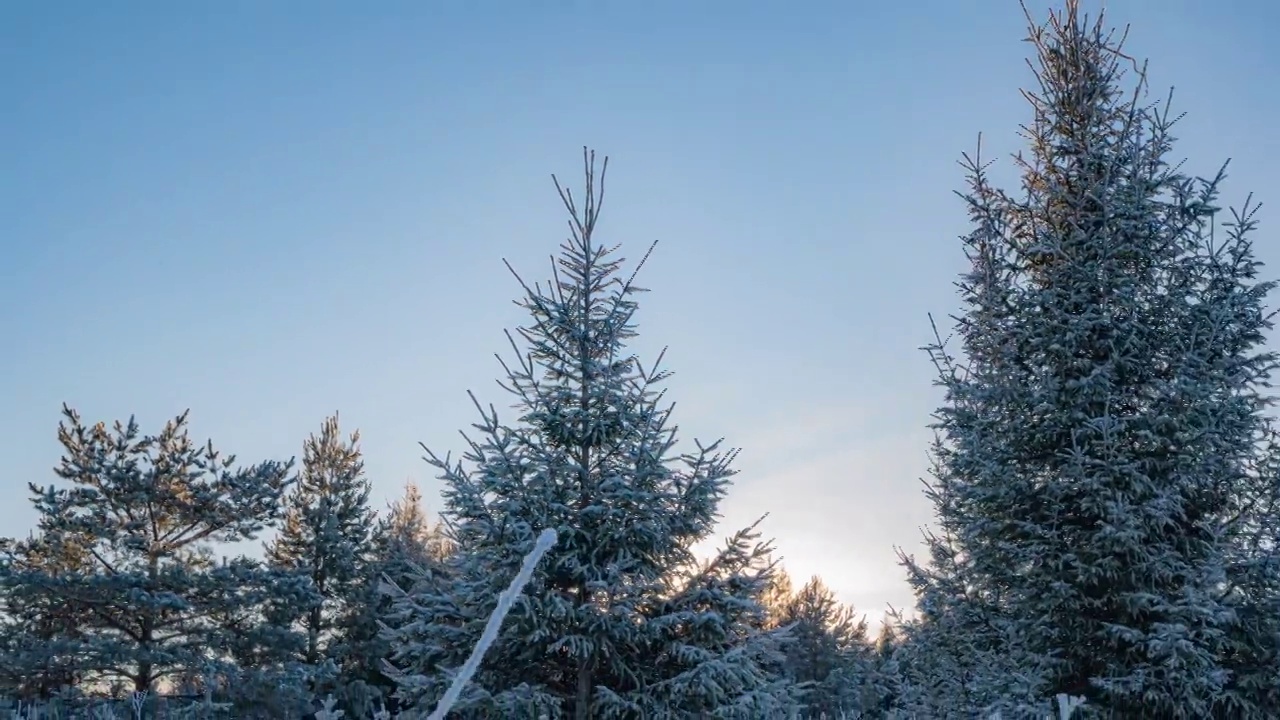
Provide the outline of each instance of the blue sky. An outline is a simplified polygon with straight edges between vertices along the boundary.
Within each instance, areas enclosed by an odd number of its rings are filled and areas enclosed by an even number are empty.
[[[1028,111],[1017,90],[1028,81],[1022,10],[1013,1],[819,2],[399,2],[64,2],[0,5],[0,492],[0,535],[24,535],[34,522],[25,483],[52,481],[60,403],[69,402],[93,422],[136,415],[148,431],[189,407],[194,434],[247,461],[293,456],[328,413],[340,409],[344,426],[360,428],[379,507],[414,478],[437,510],[437,484],[417,448],[459,449],[458,431],[476,419],[466,389],[502,407],[508,402],[495,385],[504,329],[522,322],[503,257],[531,279],[542,279],[566,226],[548,174],[577,187],[584,143],[612,157],[600,237],[637,257],[655,239],[662,241],[645,272],[638,347],[647,358],[669,344],[670,389],[683,434],[742,446],[737,484],[724,507],[726,533],[769,511],[765,525],[795,576],[818,574],[870,616],[911,601],[892,546],[914,548],[931,511],[920,493],[936,391],[921,345],[929,340],[928,312],[943,316],[957,309],[951,282],[964,263],[957,237],[966,230],[958,155],[973,148],[978,132],[1005,179]],[[1153,87],[1175,86],[1183,119],[1177,151],[1199,175],[1234,157],[1225,197],[1234,204],[1251,191],[1274,203],[1280,152],[1273,129],[1280,96],[1264,79],[1280,76],[1280,5],[1258,1],[1112,0],[1107,11],[1115,24],[1133,23],[1130,52],[1150,59]],[[1274,212],[1267,208],[1257,250],[1274,267],[1280,265]]]

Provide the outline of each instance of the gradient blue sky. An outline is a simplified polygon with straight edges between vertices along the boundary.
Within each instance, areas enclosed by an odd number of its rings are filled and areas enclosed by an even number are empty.
[[[669,344],[670,390],[684,434],[742,446],[739,481],[724,507],[725,533],[769,511],[765,526],[795,576],[818,574],[870,616],[911,601],[892,546],[914,548],[931,511],[920,493],[936,391],[921,345],[930,338],[927,316],[956,310],[952,279],[963,263],[957,236],[967,230],[957,158],[981,133],[1004,178],[1028,110],[1017,92],[1028,80],[1023,14],[1013,0],[878,2],[578,1],[498,2],[14,2],[0,3],[0,492],[0,535],[24,535],[34,522],[25,483],[52,481],[60,403],[67,400],[93,422],[136,415],[148,431],[190,407],[193,433],[248,461],[293,456],[328,413],[340,409],[345,427],[360,427],[379,507],[415,478],[436,510],[438,487],[416,444],[459,449],[458,430],[476,419],[466,389],[500,405],[508,402],[495,386],[504,329],[522,322],[503,257],[532,279],[542,279],[565,226],[549,172],[577,187],[584,143],[612,156],[601,236],[638,254],[655,238],[663,241],[644,274],[639,347],[647,357]],[[1112,0],[1109,17],[1133,25],[1129,50],[1150,59],[1154,87],[1177,86],[1177,107],[1187,111],[1177,152],[1201,175],[1234,156],[1225,198],[1236,203],[1250,190],[1280,205],[1276,183],[1280,5],[1262,0]],[[1258,251],[1280,275],[1276,213],[1265,209]]]

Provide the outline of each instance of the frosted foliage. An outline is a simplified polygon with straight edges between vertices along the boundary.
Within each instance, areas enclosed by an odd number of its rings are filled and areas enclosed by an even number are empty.
[[[1262,607],[1275,607],[1274,572],[1257,569],[1274,554],[1274,543],[1258,542],[1259,506],[1274,501],[1275,467],[1260,462],[1258,441],[1268,435],[1261,393],[1276,358],[1261,348],[1269,324],[1263,302],[1273,283],[1259,281],[1248,237],[1255,225],[1250,203],[1221,223],[1216,192],[1223,175],[1195,181],[1167,163],[1173,121],[1167,104],[1146,100],[1145,72],[1136,72],[1100,19],[1091,23],[1073,1],[1030,34],[1038,60],[1027,153],[1018,156],[1023,191],[1017,198],[991,186],[981,157],[965,158],[971,176],[967,202],[974,229],[963,241],[972,267],[958,283],[965,308],[954,331],[962,347],[954,355],[940,338],[931,349],[947,399],[938,412],[931,497],[939,517],[928,563],[907,562],[923,615],[908,644],[919,648],[912,693],[944,693],[964,707],[983,707],[998,695],[1037,701],[1062,693],[1086,697],[1085,713],[1181,717],[1256,716],[1275,705],[1275,687],[1252,678],[1259,655],[1274,659],[1274,624],[1263,627]]]
[[[378,518],[371,533],[371,541],[363,563],[357,603],[342,617],[343,629],[337,651],[343,658],[341,669],[346,682],[343,701],[354,709],[358,706],[368,710],[380,703],[396,704],[389,696],[395,685],[384,671],[383,664],[392,648],[381,630],[381,624],[387,620],[395,599],[382,590],[412,586],[421,574],[433,575],[452,549],[437,525],[430,524],[423,508],[420,490],[412,483],[407,483],[403,495],[395,500],[384,515]]]
[[[58,436],[65,452],[56,470],[65,486],[30,487],[39,517],[38,536],[7,548],[0,570],[5,598],[41,596],[60,599],[61,610],[42,617],[43,628],[23,646],[16,671],[67,668],[66,661],[75,657],[75,680],[121,680],[137,691],[148,691],[157,680],[179,670],[204,665],[210,648],[250,649],[289,643],[292,638],[256,621],[255,608],[280,590],[273,575],[251,559],[215,562],[211,543],[250,540],[276,517],[289,480],[290,464],[269,462],[239,470],[209,444],[198,446],[188,438],[185,414],[168,423],[158,435],[144,436],[132,419],[126,424],[85,426],[76,412],[66,407]]]
[[[280,533],[268,546],[266,554],[270,565],[282,571],[296,573],[311,582],[319,601],[302,608],[296,626],[308,637],[302,660],[310,665],[319,665],[325,658],[336,659],[344,644],[340,630],[349,625],[344,620],[355,604],[366,563],[365,550],[371,530],[374,515],[368,505],[369,483],[364,477],[358,432],[345,439],[340,434],[338,417],[334,415],[326,420],[319,435],[313,435],[305,442],[301,470],[297,484],[286,500],[284,523]]]
[[[717,506],[732,475],[733,452],[697,443],[691,453],[676,452],[676,433],[660,387],[667,375],[658,362],[644,366],[625,346],[636,334],[633,318],[639,287],[621,273],[624,260],[594,238],[603,190],[604,169],[596,176],[593,155],[584,152],[586,192],[581,201],[562,189],[571,235],[553,262],[553,278],[547,285],[519,282],[530,324],[508,335],[512,351],[501,386],[515,400],[515,423],[501,422],[496,409],[475,403],[480,415],[460,460],[426,451],[444,483],[444,516],[457,551],[445,564],[388,590],[398,598],[385,619],[400,696],[408,703],[428,706],[441,696],[478,637],[498,595],[542,530],[554,529],[560,540],[533,576],[454,710],[458,716],[615,717],[639,712],[653,703],[676,703],[675,683],[704,681],[698,703],[714,715],[759,705],[778,691],[757,665],[758,649],[768,644],[749,629],[743,616],[756,611],[765,580],[767,547],[714,569],[714,582],[698,566],[690,548],[714,529]],[[684,605],[687,593],[703,593],[701,606]]]
[[[304,640],[296,652],[278,653],[279,661],[303,665],[309,673],[307,688],[317,695],[334,695],[334,701],[347,716],[363,714],[382,694],[381,689],[369,683],[371,673],[361,671],[377,662],[368,655],[383,650],[369,641],[375,630],[364,606],[371,596],[367,591],[373,561],[369,542],[375,515],[367,503],[371,484],[366,480],[358,432],[343,436],[337,414],[325,419],[320,431],[305,440],[299,479],[285,501],[283,527],[266,548],[267,561],[274,570],[306,585],[311,592],[291,606],[277,600],[271,620],[296,632]]]
[[[528,582],[537,564],[545,553],[555,544],[557,538],[554,530],[549,528],[541,532],[533,548],[525,558],[519,572],[510,585],[498,599],[497,606],[490,617],[478,642],[460,671],[454,677],[449,688],[428,720],[443,720],[456,702],[462,690],[475,673],[485,653],[497,638],[498,630],[517,597]]]
[[[803,713],[809,717],[861,716],[881,709],[889,695],[878,672],[872,643],[867,636],[866,620],[855,615],[853,608],[839,603],[834,594],[817,576],[793,592],[785,573],[779,572],[765,605],[769,610],[769,625],[787,629],[779,645],[782,662],[775,670],[800,690]]]

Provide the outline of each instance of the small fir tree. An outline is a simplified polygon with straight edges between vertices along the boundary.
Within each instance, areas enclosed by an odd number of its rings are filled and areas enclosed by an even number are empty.
[[[343,439],[337,414],[325,419],[319,435],[311,435],[304,444],[301,471],[297,482],[285,503],[284,522],[280,533],[266,546],[267,563],[274,569],[299,575],[309,580],[320,600],[306,607],[298,628],[308,639],[301,660],[306,665],[318,668],[328,661],[335,663],[341,660],[332,651],[335,638],[344,631],[343,619],[350,613],[358,598],[374,515],[368,504],[370,485],[364,474],[358,431]]]
[[[560,539],[538,568],[455,710],[459,717],[776,717],[792,705],[786,686],[760,669],[763,656],[773,649],[759,626],[765,621],[760,599],[770,579],[769,547],[747,532],[735,537],[709,565],[698,565],[691,548],[713,530],[718,505],[728,486],[734,454],[712,443],[678,455],[670,411],[658,389],[667,373],[643,365],[625,347],[635,333],[633,317],[640,288],[621,276],[622,260],[595,238],[604,171],[596,184],[593,155],[584,151],[587,187],[583,206],[562,190],[572,229],[547,286],[522,284],[532,324],[509,337],[515,355],[502,386],[514,397],[519,418],[515,425],[502,424],[495,410],[480,405],[479,433],[460,462],[427,452],[444,481],[445,515],[457,550],[449,561],[447,586],[401,596],[387,624],[394,626],[395,663],[402,696],[427,708],[434,703],[474,644],[497,599],[543,528],[554,528]]]

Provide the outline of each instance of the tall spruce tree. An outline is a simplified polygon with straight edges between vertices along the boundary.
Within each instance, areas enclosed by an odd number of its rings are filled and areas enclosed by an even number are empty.
[[[59,658],[74,658],[78,673],[89,680],[125,681],[138,691],[151,690],[159,680],[177,673],[201,670],[224,657],[230,648],[280,644],[270,628],[249,622],[266,596],[251,587],[272,587],[272,576],[257,563],[243,558],[221,563],[214,560],[213,543],[251,540],[278,516],[281,500],[289,484],[291,462],[267,462],[237,470],[234,457],[223,457],[209,444],[198,446],[189,439],[185,413],[166,424],[158,435],[142,435],[136,422],[85,427],[76,411],[64,406],[58,437],[65,451],[56,473],[69,487],[30,485],[42,543],[14,549],[0,565],[0,583],[12,592],[43,596],[66,604],[77,616],[74,632],[55,632],[60,641],[44,646],[56,668]],[[33,651],[26,658],[39,664]]]
[[[266,559],[273,568],[302,575],[311,581],[320,601],[307,608],[300,621],[300,630],[307,636],[307,644],[301,661],[316,668],[327,660],[338,661],[329,650],[335,635],[343,629],[342,621],[358,598],[374,515],[368,503],[370,484],[364,474],[358,431],[344,439],[336,413],[324,421],[319,435],[312,434],[305,442],[298,481],[285,502],[284,521],[281,531],[267,546]]]
[[[972,267],[959,282],[965,308],[955,330],[964,348],[953,358],[940,340],[932,349],[947,399],[937,414],[934,479],[930,491],[942,532],[930,538],[931,563],[907,563],[922,604],[916,638],[954,658],[1047,661],[1021,684],[1030,696],[1066,693],[1087,698],[1086,712],[1131,717],[1265,717],[1275,709],[1233,670],[1233,657],[1269,657],[1240,627],[1242,604],[1232,586],[1273,549],[1242,549],[1241,510],[1260,494],[1257,443],[1265,434],[1263,386],[1276,358],[1261,348],[1269,321],[1262,304],[1273,283],[1259,281],[1247,234],[1254,226],[1251,206],[1215,230],[1220,173],[1210,181],[1195,181],[1168,164],[1172,123],[1167,104],[1147,104],[1144,69],[1129,83],[1123,70],[1133,64],[1101,22],[1082,16],[1075,0],[1041,26],[1029,18],[1036,55],[1036,90],[1026,93],[1035,117],[1024,130],[1031,147],[1018,158],[1024,193],[1016,198],[991,186],[980,158],[968,162],[972,187],[966,197],[975,228],[964,242]],[[969,690],[997,681],[983,664]],[[1256,610],[1274,599],[1251,599]]]
[[[712,443],[678,455],[675,428],[658,387],[668,375],[656,366],[646,368],[625,347],[635,333],[633,317],[640,288],[620,275],[623,261],[595,238],[605,170],[596,182],[594,155],[583,149],[587,191],[582,205],[561,189],[572,235],[553,264],[554,277],[547,286],[520,284],[527,295],[519,302],[533,322],[509,337],[514,354],[501,387],[515,397],[517,424],[503,425],[494,409],[476,403],[482,418],[461,462],[426,452],[445,483],[445,516],[457,548],[449,563],[450,583],[442,590],[409,591],[387,620],[396,629],[394,665],[402,696],[429,708],[474,646],[501,590],[509,583],[541,530],[554,527],[559,537],[510,614],[456,710],[458,717],[778,717],[792,706],[786,683],[761,671],[760,659],[774,649],[769,637],[758,630],[765,620],[760,598],[770,578],[769,549],[750,528],[734,536],[711,562],[698,564],[691,547],[713,531],[717,507],[728,486],[735,453]]]

